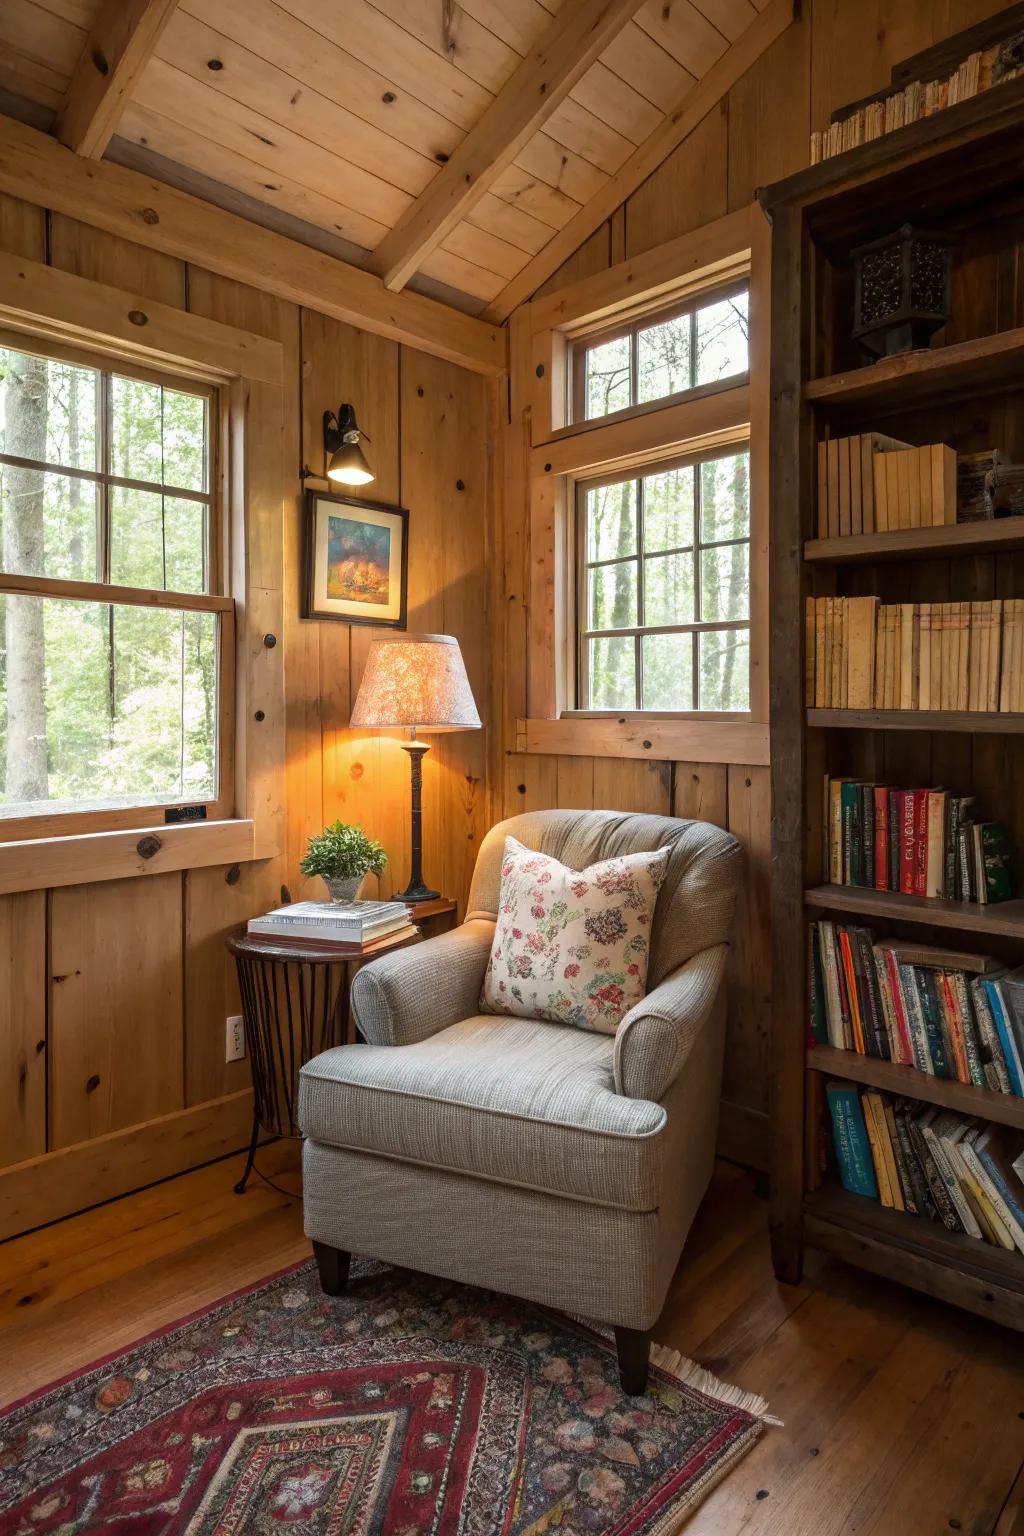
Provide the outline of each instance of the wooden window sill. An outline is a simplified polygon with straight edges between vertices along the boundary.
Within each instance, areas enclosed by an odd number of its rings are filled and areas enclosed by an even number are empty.
[[[769,762],[769,726],[745,717],[734,719],[696,717],[668,719],[642,715],[602,717],[575,714],[555,719],[518,719],[515,744],[518,752],[556,755],[630,757],[647,759],[728,763],[767,766]]]
[[[74,885],[252,860],[256,855],[254,822],[243,818],[84,833],[0,843],[0,894]],[[153,841],[158,845],[152,853],[148,852]]]

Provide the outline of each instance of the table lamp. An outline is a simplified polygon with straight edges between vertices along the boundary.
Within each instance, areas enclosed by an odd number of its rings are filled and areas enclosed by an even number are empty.
[[[435,899],[440,894],[426,885],[422,875],[422,759],[430,745],[418,739],[417,731],[434,732],[479,729],[481,725],[458,642],[452,635],[408,634],[396,639],[384,638],[373,640],[349,723],[354,728],[387,729],[407,726],[412,737],[401,745],[411,758],[411,869],[408,887],[396,899],[411,903]]]

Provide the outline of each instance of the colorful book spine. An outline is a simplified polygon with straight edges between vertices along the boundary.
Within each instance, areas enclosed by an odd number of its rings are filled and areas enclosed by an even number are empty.
[[[864,1117],[858,1092],[854,1086],[840,1083],[828,1083],[826,1094],[833,1126],[834,1143],[841,1181],[846,1191],[874,1199],[879,1198]]]

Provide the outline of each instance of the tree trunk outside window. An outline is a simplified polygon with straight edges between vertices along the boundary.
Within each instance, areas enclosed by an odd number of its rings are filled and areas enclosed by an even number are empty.
[[[43,603],[37,599],[8,595],[5,606],[7,717],[5,794],[9,802],[46,800],[48,793],[48,773],[44,681],[45,659]],[[4,473],[6,491],[2,538],[3,568],[7,573],[44,574],[44,476],[38,471],[7,466]],[[47,361],[11,352],[5,394],[6,450],[16,456],[45,461],[47,429]]]

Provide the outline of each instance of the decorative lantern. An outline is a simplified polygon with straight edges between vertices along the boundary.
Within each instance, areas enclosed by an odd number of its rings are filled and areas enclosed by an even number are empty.
[[[949,287],[951,244],[944,236],[906,224],[891,234],[853,250],[855,289],[853,335],[870,359],[901,353],[925,346],[933,333],[947,322],[950,314]]]

